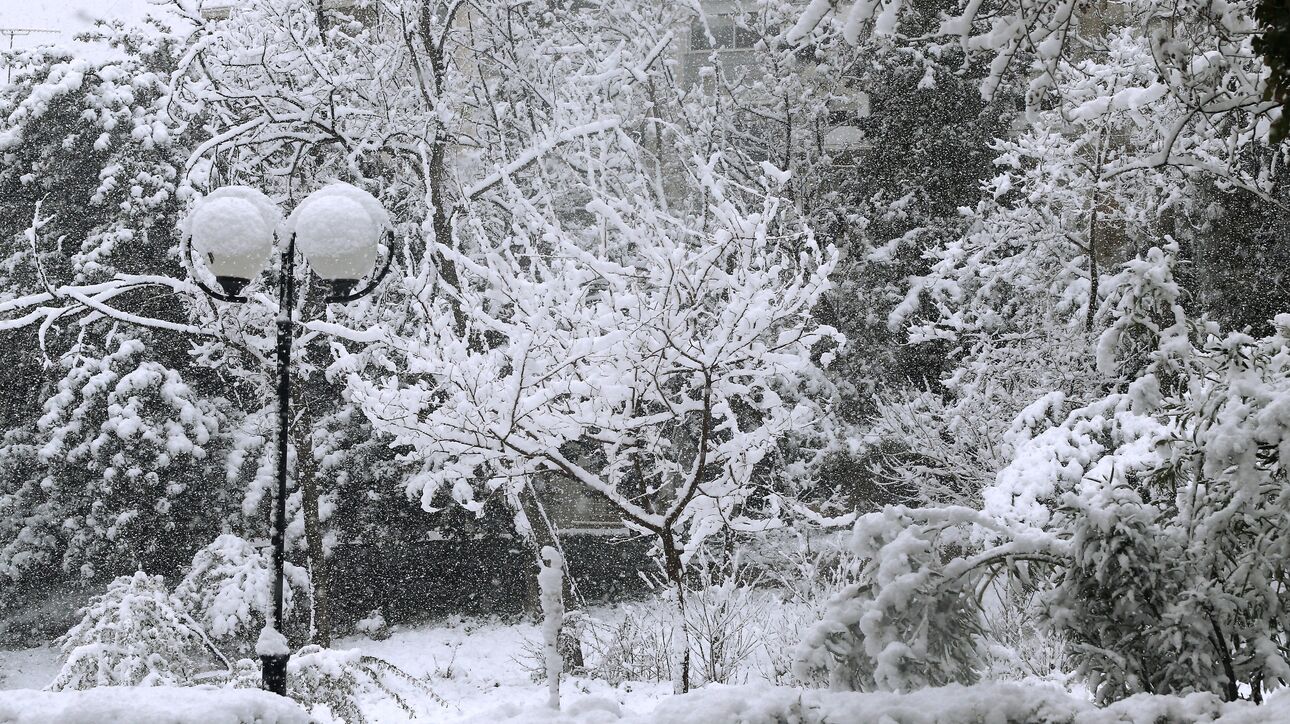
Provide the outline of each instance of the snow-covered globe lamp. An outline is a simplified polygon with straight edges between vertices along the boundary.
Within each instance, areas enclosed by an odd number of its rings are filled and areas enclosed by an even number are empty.
[[[374,271],[381,236],[390,228],[389,216],[377,199],[365,191],[347,183],[333,183],[311,194],[300,203],[288,219],[286,226],[288,232],[294,232],[297,244],[315,273],[330,283],[334,294],[342,296],[351,292],[358,281]]]
[[[245,186],[227,186],[215,190],[198,201],[179,227],[183,235],[198,253],[225,293],[236,296],[267,266],[273,248],[274,232],[282,217],[279,207],[261,191]]]

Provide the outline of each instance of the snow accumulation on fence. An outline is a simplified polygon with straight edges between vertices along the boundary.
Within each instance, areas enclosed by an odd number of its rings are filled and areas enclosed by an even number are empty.
[[[50,692],[27,689],[0,691],[0,722],[7,724],[106,724],[114,722],[141,724],[308,724],[313,721],[307,713],[289,699],[258,689],[221,689],[213,687],[101,687],[86,690]]]

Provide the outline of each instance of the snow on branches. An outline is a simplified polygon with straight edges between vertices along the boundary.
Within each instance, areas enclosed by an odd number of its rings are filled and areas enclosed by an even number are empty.
[[[92,348],[83,348],[66,360],[66,372],[26,444],[5,449],[5,456],[28,457],[44,471],[0,499],[0,508],[8,512],[0,550],[0,570],[15,581],[42,565],[56,563],[89,579],[100,569],[153,563],[171,555],[172,536],[191,524],[190,516],[215,494],[201,484],[209,450],[218,444],[223,411],[215,404],[198,396],[176,371],[158,363],[141,359],[146,350],[140,341],[110,336],[104,356],[94,358]]]
[[[223,658],[209,643],[201,629],[170,594],[161,577],[138,573],[117,578],[82,611],[83,619],[58,640],[65,657],[62,667],[49,688],[56,690],[89,688],[103,686],[174,686],[190,684],[193,675],[203,670],[213,656]]]
[[[980,86],[983,96],[990,97],[1013,76],[1028,77],[1027,106],[1035,111],[1052,92],[1058,92],[1063,66],[1080,65],[1084,59],[1106,51],[1109,31],[1123,27],[1147,41],[1146,56],[1159,73],[1141,86],[1121,88],[1121,94],[1107,99],[1107,103],[1121,106],[1148,103],[1167,95],[1193,111],[1179,127],[1205,122],[1201,119],[1235,112],[1248,113],[1258,121],[1251,129],[1266,139],[1276,102],[1264,99],[1270,71],[1259,61],[1253,47],[1259,28],[1255,21],[1256,0],[1219,3],[1167,3],[1156,0],[1128,0],[1104,3],[1085,3],[1074,0],[1008,0],[990,5],[977,0],[960,0],[943,14],[940,26],[920,39],[933,57],[953,48],[966,52],[966,63],[977,57],[989,63],[989,72]],[[844,7],[836,0],[812,0],[784,37],[791,43],[805,42],[820,34],[839,33],[852,44],[870,36],[891,36],[902,32],[904,18],[912,14],[906,0],[859,0]]]
[[[480,252],[469,257],[445,245],[441,251],[463,269],[462,286],[451,292],[469,314],[467,327],[458,330],[442,301],[418,336],[388,343],[409,374],[353,381],[350,388],[376,426],[412,448],[425,467],[409,484],[428,507],[440,490],[448,490],[461,504],[477,508],[472,480],[489,489],[517,485],[538,472],[563,476],[606,498],[632,523],[657,533],[688,524],[695,543],[720,526],[743,521],[766,464],[782,439],[815,423],[819,410],[807,401],[783,400],[781,393],[815,365],[836,334],[810,320],[810,311],[825,288],[836,254],[817,245],[808,230],[795,227],[779,199],[764,197],[754,206],[722,193],[715,183],[704,220],[680,218],[641,199],[594,198],[586,207],[594,220],[585,233],[566,228],[514,194],[519,216],[502,238],[475,224],[463,231]]]
[[[1047,564],[1063,559],[1064,543],[1037,530],[1007,529],[979,511],[955,506],[919,509],[892,506],[857,519],[849,549],[864,563],[856,582],[847,586],[832,599],[821,621],[807,633],[797,651],[796,672],[805,681],[827,681],[833,689],[906,691],[952,683],[973,684],[983,667],[980,599],[995,577],[1007,569],[1023,579],[1032,563]],[[996,544],[980,546],[983,535]]]

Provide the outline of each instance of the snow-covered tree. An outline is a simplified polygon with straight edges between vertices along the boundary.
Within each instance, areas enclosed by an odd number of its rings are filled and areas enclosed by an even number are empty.
[[[1062,65],[1104,51],[1103,36],[1122,28],[1136,28],[1137,34],[1150,40],[1149,52],[1161,71],[1155,97],[1168,95],[1205,117],[1248,115],[1264,138],[1279,102],[1265,98],[1270,69],[1259,61],[1253,44],[1269,31],[1269,42],[1260,47],[1279,48],[1278,24],[1255,20],[1260,4],[1257,0],[1242,0],[1215,7],[1205,3],[1174,4],[1153,0],[1111,0],[1093,3],[1006,0],[990,6],[975,0],[961,0],[944,9],[940,24],[918,38],[923,51],[932,57],[959,49],[986,59],[990,70],[979,86],[983,97],[991,97],[1010,80],[1011,72],[1026,77],[1026,107],[1035,111],[1051,96],[1060,94]],[[785,35],[790,42],[801,43],[834,29],[853,44],[868,36],[899,37],[919,15],[911,12],[914,0],[882,0],[842,5],[834,0],[811,0]],[[1206,158],[1195,155],[1184,145],[1156,157],[1154,165],[1206,166]],[[1190,117],[1179,119],[1173,132],[1205,127],[1206,118]]]
[[[418,338],[394,338],[385,343],[387,371],[350,387],[376,426],[412,448],[425,467],[407,485],[427,502],[445,488],[463,505],[479,507],[473,481],[515,497],[538,474],[559,475],[608,500],[629,524],[655,535],[667,575],[683,598],[683,560],[707,535],[726,526],[754,527],[773,510],[795,459],[782,445],[820,421],[821,407],[795,391],[835,343],[833,331],[812,321],[811,310],[825,288],[835,254],[819,247],[774,196],[747,193],[720,180],[711,165],[696,169],[709,195],[701,216],[680,217],[643,198],[599,195],[586,204],[593,223],[572,228],[515,193],[514,205],[525,212],[501,237],[478,220],[461,233],[480,253],[477,261],[446,247],[441,252],[462,268],[462,286],[450,292],[469,316],[459,331],[443,301]]]
[[[1197,298],[1212,302],[1235,293],[1206,267],[1224,257],[1206,238],[1218,233],[1202,198],[1234,196],[1253,201],[1281,193],[1273,173],[1277,152],[1259,153],[1258,117],[1242,111],[1221,116],[1221,125],[1233,134],[1227,141],[1190,122],[1196,114],[1192,90],[1226,73],[1259,72],[1242,58],[1216,55],[1209,60],[1228,70],[1191,68],[1187,77],[1161,80],[1154,56],[1156,42],[1127,16],[1093,27],[1100,45],[1086,53],[1056,57],[1044,72],[1051,75],[1053,108],[1030,112],[1031,126],[996,142],[998,174],[984,186],[984,199],[961,210],[968,223],[962,236],[928,250],[929,270],[914,277],[905,301],[892,312],[891,325],[906,329],[915,345],[946,351],[963,362],[943,373],[938,390],[891,395],[880,402],[878,420],[862,445],[878,457],[880,471],[902,494],[931,501],[977,504],[976,494],[1012,456],[1017,423],[1033,424],[1035,417],[1056,417],[1095,398],[1110,381],[1096,366],[1095,340],[1101,329],[1116,325],[1120,314],[1107,298],[1122,283],[1122,264],[1174,239],[1194,266],[1189,271]],[[1179,52],[1192,52],[1207,41],[1194,39]],[[1238,198],[1221,203],[1242,206]]]
[[[176,371],[146,359],[143,343],[110,334],[102,357],[91,347],[82,347],[64,361],[66,372],[35,428],[13,441],[22,443],[6,449],[6,458],[28,458],[28,475],[11,481],[0,502],[4,514],[3,571],[12,581],[54,568],[92,578],[144,566],[173,570],[179,557],[187,558],[218,522],[219,490],[210,488],[211,453],[219,449],[222,413],[218,403],[199,396]]]
[[[880,512],[864,515],[857,521],[849,548],[864,563],[856,582],[845,587],[830,602],[821,621],[808,631],[799,648],[795,669],[801,680],[826,682],[835,690],[882,690],[905,691],[954,683],[973,683],[979,675],[982,654],[979,617],[972,591],[962,578],[961,563],[951,553],[963,542],[956,534],[961,524],[984,518],[968,508],[935,509],[926,514],[891,505]]]
[[[0,237],[5,245],[0,266],[0,299],[5,319],[0,324],[0,382],[8,391],[2,402],[6,431],[34,421],[57,379],[50,376],[51,362],[77,343],[79,334],[39,323],[48,319],[28,307],[23,300],[66,284],[90,284],[106,280],[116,272],[151,273],[179,270],[167,253],[170,242],[166,221],[178,204],[175,194],[182,134],[173,133],[157,113],[178,44],[174,35],[105,25],[95,31],[104,39],[102,56],[92,59],[74,57],[71,49],[54,45],[16,52],[8,63],[13,81],[0,90]],[[115,294],[118,307],[157,310],[157,298],[130,287]],[[65,321],[90,321],[101,315],[87,310],[66,315]],[[101,334],[104,324],[90,332],[91,338]],[[159,358],[176,365],[175,358],[159,354]]]
[[[189,366],[188,346],[166,333],[198,331],[186,323],[191,297],[169,295],[184,288],[171,277],[182,269],[174,252],[173,220],[180,204],[177,188],[187,135],[164,117],[165,97],[183,38],[165,28],[97,27],[102,53],[92,59],[74,57],[68,48],[49,47],[20,52],[12,83],[0,91],[0,188],[6,256],[0,275],[1,378],[6,389],[6,435],[0,453],[8,472],[0,486],[5,572],[15,587],[48,586],[66,576],[125,574],[143,564],[151,571],[172,570],[219,529],[223,491],[207,486],[228,406],[204,390],[210,376]],[[151,331],[132,323],[149,320]]]
[[[7,243],[3,273],[6,294],[33,293],[51,285],[103,281],[115,272],[146,273],[178,271],[177,259],[166,255],[174,238],[167,220],[173,218],[180,202],[176,195],[185,138],[164,116],[164,100],[181,39],[166,30],[104,25],[93,33],[105,44],[103,59],[75,57],[71,49],[53,46],[24,51],[10,63],[19,71],[0,94],[0,198],[5,212],[0,231]],[[35,218],[41,231],[38,239],[27,236]]]
[[[1264,338],[1225,333],[1205,312],[1225,320],[1240,312],[1209,305],[1241,294],[1206,276],[1222,206],[1278,204],[1280,147],[1267,145],[1270,105],[1261,98],[1266,71],[1248,51],[1251,4],[1233,3],[1213,11],[1143,2],[1118,4],[1115,11],[1020,1],[998,15],[949,18],[939,31],[999,60],[985,91],[994,92],[1007,64],[1031,52],[1028,128],[997,143],[999,175],[985,185],[963,236],[930,251],[932,262],[893,317],[917,343],[950,344],[957,365],[942,378],[943,391],[884,403],[876,431],[889,439],[914,441],[909,455],[889,458],[895,479],[928,507],[886,509],[858,521],[852,551],[867,560],[868,580],[843,593],[802,650],[802,670],[850,688],[910,688],[936,681],[969,680],[984,669],[977,602],[992,585],[1024,591],[1042,625],[1065,641],[1081,675],[1103,704],[1138,692],[1177,693],[1197,689],[1258,700],[1285,669],[1285,603],[1276,584],[1284,548],[1273,520],[1282,515],[1280,497],[1264,495],[1284,478],[1282,435],[1264,421],[1285,397],[1282,317],[1266,322]],[[901,18],[899,3],[858,4],[855,29],[888,34]],[[966,439],[977,452],[956,450]]]

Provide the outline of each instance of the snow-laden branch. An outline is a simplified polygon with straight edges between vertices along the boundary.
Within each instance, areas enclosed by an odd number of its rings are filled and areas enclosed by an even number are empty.
[[[224,130],[199,144],[190,154],[185,166],[185,173],[189,172],[214,149],[222,145],[269,124],[271,119],[266,115],[245,122]]]
[[[74,316],[88,315],[81,320],[83,325],[102,317],[129,324],[199,336],[217,336],[215,332],[194,325],[153,318],[125,311],[111,306],[108,301],[123,294],[152,287],[164,287],[179,294],[197,295],[196,287],[164,276],[138,275],[119,275],[110,281],[87,285],[64,285],[42,293],[20,297],[0,303],[0,330],[13,330],[40,323],[42,332],[58,320]]]
[[[388,341],[389,337],[388,331],[378,325],[365,330],[357,330],[337,323],[318,320],[309,320],[302,325],[308,330],[324,334],[332,337],[360,343],[372,343]]]
[[[838,344],[835,332],[814,322],[812,312],[837,258],[787,217],[788,207],[775,199],[713,198],[706,228],[672,216],[649,199],[600,197],[586,207],[609,232],[607,245],[587,245],[584,232],[563,228],[567,222],[530,203],[515,184],[498,180],[519,219],[501,239],[469,220],[458,228],[470,238],[439,245],[439,254],[458,268],[462,279],[449,295],[466,312],[467,324],[460,329],[447,314],[432,309],[417,336],[377,344],[409,373],[400,377],[350,378],[351,392],[377,426],[414,451],[425,467],[416,484],[424,501],[443,489],[468,506],[476,499],[471,480],[503,481],[541,471],[564,478],[609,501],[628,522],[669,538],[688,526],[701,538],[720,520],[742,519],[742,507],[754,493],[756,471],[778,452],[782,439],[818,425],[819,411],[804,399],[785,399],[804,375],[813,374],[817,346]],[[478,248],[468,256],[458,250],[462,244]]]
[[[472,200],[499,183],[504,179],[515,174],[526,167],[551,153],[557,147],[583,137],[606,132],[616,129],[621,125],[621,119],[610,118],[596,121],[562,131],[552,138],[526,150],[504,166],[463,190],[462,195],[463,200]]]

